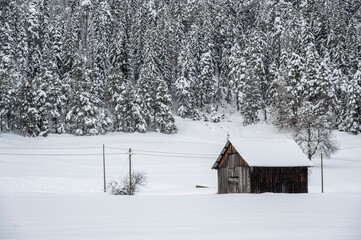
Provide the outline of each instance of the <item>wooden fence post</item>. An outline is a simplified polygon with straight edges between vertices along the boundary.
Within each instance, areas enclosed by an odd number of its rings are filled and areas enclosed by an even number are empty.
[[[323,155],[321,152],[321,180],[322,194],[324,192],[324,188],[323,177]]]
[[[129,194],[132,195],[132,178],[131,173],[132,175],[131,170],[131,148],[129,148]]]
[[[105,167],[105,146],[103,143],[103,173],[104,187],[104,192],[106,192],[106,182]]]

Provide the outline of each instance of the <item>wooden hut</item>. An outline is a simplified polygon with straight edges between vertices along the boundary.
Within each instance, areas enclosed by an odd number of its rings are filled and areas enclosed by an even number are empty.
[[[308,193],[308,167],[313,166],[312,162],[308,160],[299,147],[292,139],[259,139],[255,140],[243,139],[230,139],[226,144],[212,168],[218,170],[218,193],[261,193],[265,192],[288,193]]]

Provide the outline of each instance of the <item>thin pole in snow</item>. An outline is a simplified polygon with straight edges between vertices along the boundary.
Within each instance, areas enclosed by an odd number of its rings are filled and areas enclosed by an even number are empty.
[[[322,194],[324,191],[323,176],[323,155],[321,152],[321,180]]]
[[[131,176],[132,178],[131,173],[131,148],[129,148],[129,194],[132,195],[132,185]]]
[[[104,188],[104,192],[106,192],[106,182],[105,167],[105,146],[103,143],[103,174]]]

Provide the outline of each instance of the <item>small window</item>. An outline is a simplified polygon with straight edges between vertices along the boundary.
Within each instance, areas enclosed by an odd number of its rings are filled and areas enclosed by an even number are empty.
[[[231,183],[238,183],[239,181],[239,177],[237,176],[233,176],[229,177],[228,181]]]

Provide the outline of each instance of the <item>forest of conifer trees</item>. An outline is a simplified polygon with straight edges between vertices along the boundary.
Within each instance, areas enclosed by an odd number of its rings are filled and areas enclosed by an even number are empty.
[[[358,134],[361,130],[361,2],[357,0],[310,0],[306,1],[266,0],[176,0],[1,0],[0,7],[0,126],[2,132],[12,131],[19,132],[26,136],[45,136],[50,133],[68,133],[78,135],[95,135],[111,131],[134,132],[158,131],[165,133],[177,132],[173,115],[196,120],[221,121],[222,110],[233,107],[244,120],[244,125],[265,121],[280,127],[293,129],[296,140],[301,144],[312,138],[327,139],[332,129]],[[326,140],[324,148],[333,150],[330,146]],[[312,154],[312,146],[308,146],[308,155]]]

